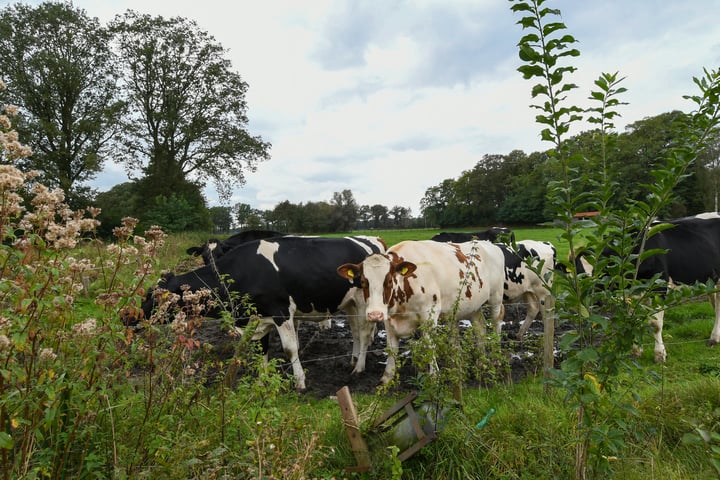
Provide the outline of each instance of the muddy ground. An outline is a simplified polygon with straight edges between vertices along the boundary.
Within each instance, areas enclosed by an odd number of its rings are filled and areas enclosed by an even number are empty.
[[[386,354],[385,332],[381,328],[368,351],[365,373],[352,376],[350,363],[352,348],[352,335],[343,316],[333,317],[332,328],[321,330],[316,323],[302,322],[299,327],[300,360],[306,372],[307,395],[319,398],[331,397],[341,388],[347,385],[351,392],[371,393],[375,391],[385,368]],[[500,369],[502,378],[496,378],[492,381],[514,382],[541,371],[542,343],[541,336],[543,328],[541,321],[534,321],[523,342],[517,341],[518,319],[525,318],[524,306],[506,306],[506,322],[503,327],[501,346],[507,362]],[[232,355],[232,345],[218,329],[202,328],[201,341],[211,342],[225,356]],[[271,336],[269,357],[281,359],[281,370],[288,375],[293,373],[281,347],[277,333],[273,332]],[[400,381],[399,390],[413,390],[412,380],[418,373],[410,361],[406,361],[400,370]],[[475,385],[486,383],[486,379],[475,379],[470,381]],[[401,352],[408,352],[404,340],[401,344]]]

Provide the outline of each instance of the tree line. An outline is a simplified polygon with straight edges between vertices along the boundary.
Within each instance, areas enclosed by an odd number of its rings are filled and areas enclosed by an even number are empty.
[[[549,183],[560,179],[561,174],[554,159],[546,151],[527,154],[520,150],[515,150],[506,155],[485,155],[472,169],[462,172],[456,179],[447,179],[428,189],[421,201],[421,210],[429,224],[445,227],[504,224],[509,225],[537,224],[553,220],[554,214],[546,200]],[[640,120],[628,125],[623,133],[605,133],[607,145],[602,147],[600,130],[589,130],[570,137],[567,142],[572,174],[579,180],[574,185],[578,196],[596,189],[593,180],[613,183],[616,193],[609,201],[609,206],[616,208],[631,200],[643,201],[648,193],[647,186],[654,183],[652,171],[662,159],[665,151],[682,141],[682,129],[674,128],[686,114],[677,110]],[[675,218],[705,211],[716,211],[718,207],[718,183],[720,179],[720,139],[716,136],[699,155],[692,169],[673,191],[673,199],[662,212],[665,218]],[[602,171],[610,172],[607,178],[598,178]],[[608,164],[602,165],[603,152]]]
[[[361,205],[357,203],[351,190],[347,189],[340,192],[335,192],[330,201],[311,202],[295,204],[285,200],[270,210],[255,209],[245,203],[238,203],[231,207],[210,207],[215,233],[229,232],[232,228],[255,229],[270,229],[291,232],[319,233],[326,232],[348,232],[353,230],[390,228],[395,229],[418,227],[422,219],[413,218],[411,208],[399,206],[389,207],[380,204],[368,205]]]
[[[6,84],[3,101],[19,106],[15,128],[34,152],[18,167],[38,171],[41,183],[62,189],[71,208],[81,208],[91,204],[102,208],[100,233],[108,236],[125,215],[140,218],[142,227],[157,224],[169,231],[198,230],[228,231],[236,227],[261,227],[293,232],[327,232],[369,228],[448,227],[536,224],[551,220],[553,215],[546,203],[547,186],[561,174],[548,152],[485,154],[474,167],[425,190],[419,217],[403,206],[358,205],[350,190],[335,192],[330,200],[295,204],[285,200],[266,212],[245,204],[209,208],[201,190],[212,181],[222,200],[228,200],[233,188],[245,183],[245,175],[270,158],[271,144],[247,131],[247,86],[226,57],[226,50],[192,20],[147,15],[128,10],[105,25],[70,3],[47,2],[34,6],[16,4],[0,9],[0,71]],[[574,175],[589,179],[598,171],[613,172],[606,181],[616,183],[618,195],[610,201],[619,206],[629,199],[642,200],[652,179],[650,172],[657,159],[678,140],[673,123],[685,114],[676,110],[634,122],[622,133],[612,133],[602,156],[599,131],[588,130],[568,139]],[[674,217],[717,208],[720,143],[716,138],[676,189],[665,214]],[[86,186],[111,158],[122,162],[131,180],[102,193]],[[603,171],[600,159],[611,164]],[[591,188],[591,182],[581,183],[581,188]]]

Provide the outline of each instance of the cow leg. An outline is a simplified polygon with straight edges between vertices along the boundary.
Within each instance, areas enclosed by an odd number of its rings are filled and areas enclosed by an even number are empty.
[[[380,382],[384,385],[388,384],[394,377],[396,365],[396,357],[399,351],[399,340],[397,335],[388,318],[385,318],[384,322],[386,333],[387,346],[389,351],[385,370]]]
[[[350,307],[346,310],[349,327],[350,327],[353,340],[352,349],[351,366],[353,367],[352,374],[361,373],[365,367],[365,354],[367,350],[367,345],[365,345],[363,350],[361,330],[362,326],[362,320],[359,316],[358,310],[354,307]]]
[[[296,390],[301,391],[306,390],[305,378],[305,374],[299,359],[299,352],[298,339],[292,316],[276,327],[279,334],[281,343],[284,351],[291,364],[296,384]]]
[[[367,351],[373,339],[376,332],[376,325],[366,320],[366,315],[364,309],[358,309],[354,307],[348,307],[346,311],[353,339],[353,346],[351,364],[354,367],[351,374],[357,374],[362,373],[365,369]]]
[[[653,330],[653,334],[655,341],[654,355],[656,363],[664,363],[666,359],[666,351],[662,337],[662,332],[664,320],[664,310],[662,310],[651,317],[649,323]]]
[[[269,334],[265,334],[260,338],[261,349],[265,365],[269,364],[269,354],[270,336]]]
[[[470,316],[470,321],[474,332],[476,337],[476,343],[478,346],[482,346],[482,344],[487,335],[486,326],[486,321],[483,312],[480,310]]]
[[[499,336],[502,332],[502,325],[504,318],[504,305],[501,298],[499,299],[501,300],[490,303],[490,314],[491,320],[493,324],[495,333]]]
[[[533,293],[529,292],[524,295],[525,302],[527,305],[527,314],[520,327],[518,334],[518,338],[523,338],[529,329],[532,323],[537,317],[538,313],[542,311],[540,299]]]
[[[377,331],[376,325],[369,322],[362,322],[361,320],[359,327],[359,332],[356,337],[356,341],[358,345],[356,353],[354,347],[354,357],[356,354],[356,361],[353,369],[352,374],[358,374],[364,372],[366,363],[367,353]]]
[[[715,320],[714,325],[709,341],[709,346],[720,344],[720,293],[715,293],[710,295],[710,300],[714,310],[715,316]],[[720,282],[716,287],[720,287]]]

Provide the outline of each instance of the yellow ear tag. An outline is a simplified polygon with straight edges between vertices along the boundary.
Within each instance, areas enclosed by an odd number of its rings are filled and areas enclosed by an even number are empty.
[[[406,266],[401,269],[401,275],[406,275],[408,271],[408,267]]]
[[[355,275],[353,270],[352,269],[348,269],[347,272],[348,277],[349,277],[353,278],[354,276]]]

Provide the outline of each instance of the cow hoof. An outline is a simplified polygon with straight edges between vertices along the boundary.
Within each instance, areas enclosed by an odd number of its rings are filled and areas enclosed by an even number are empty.
[[[655,362],[658,363],[665,363],[666,359],[666,352],[664,351],[656,351],[654,356],[655,358]]]
[[[708,346],[712,347],[718,344],[719,342],[716,340],[711,339],[711,340],[708,341]]]

